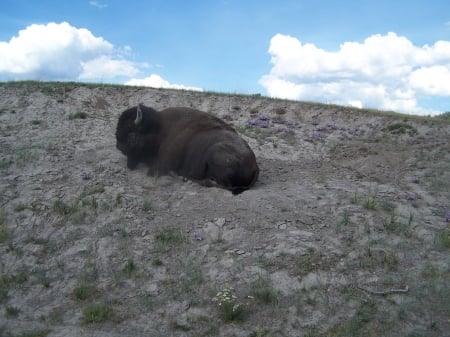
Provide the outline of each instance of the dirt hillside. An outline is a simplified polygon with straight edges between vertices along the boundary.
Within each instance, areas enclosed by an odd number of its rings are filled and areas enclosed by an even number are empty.
[[[67,83],[0,83],[0,336],[131,337],[152,336],[237,336],[241,337],[276,336],[450,336],[450,123],[435,119],[415,118],[328,105],[269,99],[262,97]],[[140,102],[158,109],[174,106],[194,107],[222,117],[239,131],[255,152],[262,173],[255,187],[236,196],[225,190],[203,187],[176,177],[148,177],[144,165],[131,172],[126,166],[126,159],[115,147],[114,131],[120,112]]]

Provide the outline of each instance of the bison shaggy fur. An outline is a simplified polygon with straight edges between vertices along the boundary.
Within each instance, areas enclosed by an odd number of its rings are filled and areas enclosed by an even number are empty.
[[[134,170],[141,161],[149,166],[149,175],[163,175],[173,172],[186,178],[196,181],[205,186],[216,186],[231,190],[235,195],[253,186],[259,175],[259,170],[254,153],[249,146],[232,127],[220,119],[210,114],[190,108],[173,107],[160,111],[140,104],[122,112],[117,125],[116,133],[117,147],[127,158],[127,167]]]

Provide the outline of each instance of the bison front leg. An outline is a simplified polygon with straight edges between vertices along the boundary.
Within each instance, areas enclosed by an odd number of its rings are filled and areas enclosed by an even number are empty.
[[[131,156],[128,156],[127,159],[127,167],[132,170],[136,168],[139,162],[139,160]]]

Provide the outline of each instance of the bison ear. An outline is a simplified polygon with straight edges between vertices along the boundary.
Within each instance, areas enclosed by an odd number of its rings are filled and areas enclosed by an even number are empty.
[[[139,126],[142,122],[142,118],[143,120],[142,115],[141,104],[138,104],[137,107],[137,111],[136,118],[134,122],[136,126]]]

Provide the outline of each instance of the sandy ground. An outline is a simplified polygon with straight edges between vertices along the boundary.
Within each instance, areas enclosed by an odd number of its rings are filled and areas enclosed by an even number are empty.
[[[450,229],[446,216],[450,209],[450,124],[428,119],[414,119],[336,106],[268,99],[257,96],[225,95],[180,91],[71,84],[19,83],[0,85],[0,336],[255,336],[450,336]],[[238,130],[254,150],[262,173],[254,188],[236,196],[225,190],[203,187],[176,177],[149,177],[144,166],[130,172],[126,167],[126,159],[115,147],[114,133],[119,113],[140,102],[158,109],[174,106],[194,107],[222,117]],[[217,299],[218,292],[231,288],[232,299]]]

